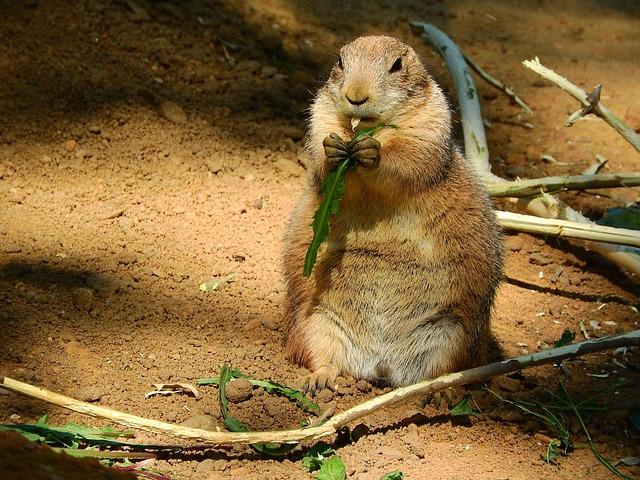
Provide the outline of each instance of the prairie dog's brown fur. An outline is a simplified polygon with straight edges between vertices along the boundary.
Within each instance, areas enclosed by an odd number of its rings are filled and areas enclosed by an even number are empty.
[[[312,105],[307,144],[310,161],[309,177],[292,215],[285,237],[284,269],[288,289],[286,310],[288,338],[287,347],[290,358],[311,370],[310,388],[323,387],[341,373],[394,385],[407,384],[488,362],[495,347],[490,328],[490,313],[502,268],[501,235],[487,194],[452,139],[450,109],[440,89],[410,47],[391,37],[370,36],[358,38],[341,49],[339,60]],[[374,136],[379,142],[379,162],[369,167],[363,163],[346,175],[346,186],[339,217],[332,222],[328,243],[320,251],[311,278],[303,277],[303,259],[312,237],[311,220],[320,202],[319,185],[331,166],[322,143],[333,132],[348,141],[352,137],[351,118],[362,118],[358,128],[384,123],[398,126],[381,130]]]

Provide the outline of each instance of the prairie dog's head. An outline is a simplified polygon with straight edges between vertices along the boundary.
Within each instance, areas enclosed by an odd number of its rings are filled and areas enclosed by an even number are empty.
[[[415,106],[415,102],[409,102],[413,98],[426,98],[426,91],[431,79],[413,49],[395,38],[384,36],[364,36],[356,39],[342,48],[337,62],[331,71],[326,90],[333,101],[338,115],[345,123],[360,120],[358,128],[364,128],[383,123],[393,123],[396,116],[410,109],[410,105]]]

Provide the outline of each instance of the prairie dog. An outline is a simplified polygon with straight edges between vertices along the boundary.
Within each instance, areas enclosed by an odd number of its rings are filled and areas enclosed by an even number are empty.
[[[441,90],[423,66],[412,48],[396,39],[384,36],[360,37],[343,47],[325,85],[320,88],[312,106],[306,146],[310,157],[309,176],[293,211],[285,236],[284,271],[288,291],[286,304],[287,350],[291,359],[312,371],[307,381],[308,389],[330,387],[340,373],[393,386],[408,384],[485,363],[498,351],[490,329],[490,312],[502,272],[502,237],[487,193],[452,138],[451,111]],[[303,260],[313,234],[309,225],[321,199],[319,192],[320,183],[339,158],[354,157],[358,166],[346,174],[344,195],[339,216],[332,221],[328,242],[321,248],[312,276],[303,278]],[[398,127],[381,129],[374,138],[363,136],[351,142],[354,123],[358,129],[385,123]]]

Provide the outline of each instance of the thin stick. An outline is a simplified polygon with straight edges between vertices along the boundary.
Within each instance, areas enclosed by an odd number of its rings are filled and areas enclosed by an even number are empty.
[[[507,95],[511,101],[519,106],[529,115],[533,115],[532,109],[513,91],[512,87],[508,87],[487,72],[468,56],[465,52],[461,52],[466,63],[482,78],[493,87]]]
[[[602,188],[631,187],[640,185],[640,173],[612,173],[608,174],[574,175],[569,175],[531,179],[490,183],[486,185],[491,196],[496,197],[525,197],[538,195],[542,192],[553,192],[569,190],[580,190]]]
[[[605,121],[623,136],[627,141],[633,145],[636,150],[640,151],[640,136],[631,128],[602,104],[598,101],[594,102],[590,102],[587,93],[572,83],[567,79],[541,64],[538,58],[531,60],[526,60],[523,62],[524,66],[530,69],[544,78],[550,81],[568,93],[580,102],[583,108],[587,109],[586,113],[593,113],[601,118]]]
[[[507,229],[512,229],[532,233],[540,233],[586,240],[598,241],[621,245],[640,247],[640,232],[633,230],[609,227],[593,224],[588,224],[562,220],[541,218],[533,216],[501,211],[496,211],[496,215],[501,226]]]
[[[456,85],[465,134],[464,138],[467,157],[475,167],[485,183],[493,183],[506,182],[506,180],[491,173],[491,166],[489,162],[489,154],[479,102],[473,82],[463,57],[458,48],[448,36],[432,25],[419,22],[410,22],[413,33],[432,45],[443,57]],[[532,198],[520,198],[516,202],[534,215],[545,218],[557,218],[589,224],[594,223],[551,195],[546,194]],[[628,247],[593,241],[588,247],[640,278],[640,254],[629,251]]]
[[[6,377],[0,379],[0,387],[57,405],[82,414],[104,418],[123,425],[155,433],[161,433],[183,438],[202,441],[211,444],[245,444],[270,442],[291,443],[303,440],[315,440],[335,433],[344,425],[382,409],[407,400],[453,387],[485,381],[492,377],[587,354],[620,347],[640,345],[640,329],[626,333],[519,356],[502,361],[443,376],[396,389],[355,406],[333,417],[323,425],[310,428],[284,431],[235,433],[229,432],[215,432],[176,425],[135,416],[80,401]]]

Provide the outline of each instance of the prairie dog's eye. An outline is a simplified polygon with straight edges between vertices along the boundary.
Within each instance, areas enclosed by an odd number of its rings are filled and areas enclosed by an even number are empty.
[[[338,67],[341,69],[343,69],[343,65],[342,58],[343,57],[339,56],[338,61]]]
[[[393,64],[388,72],[393,73],[401,70],[402,66],[402,61],[401,57],[398,57]]]

